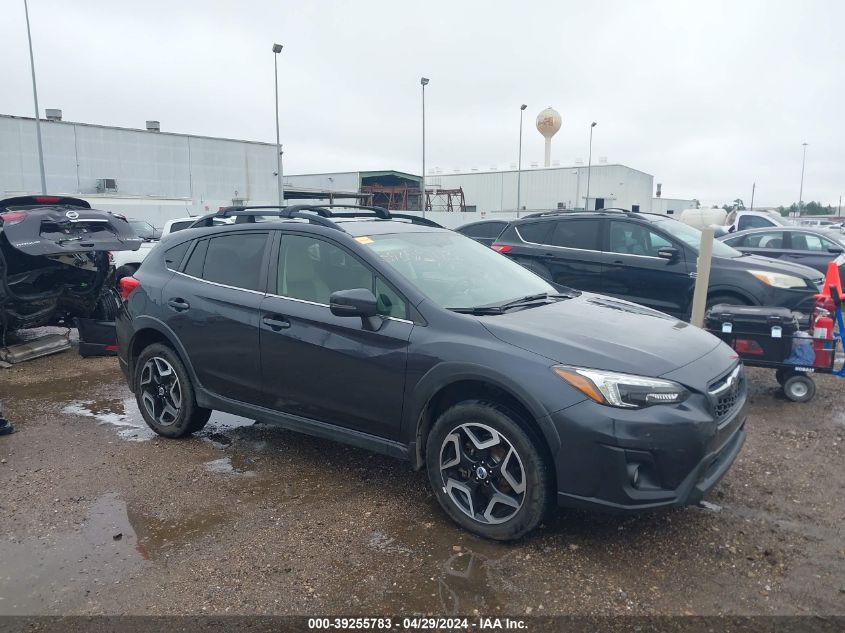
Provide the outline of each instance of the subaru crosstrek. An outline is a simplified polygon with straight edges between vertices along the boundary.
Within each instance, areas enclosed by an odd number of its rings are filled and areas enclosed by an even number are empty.
[[[134,275],[120,281],[124,302],[117,321],[120,363],[147,424],[163,437],[181,437],[203,428],[213,408],[406,459],[417,469],[425,467],[436,497],[448,515],[465,528],[491,539],[514,539],[534,528],[552,504],[626,512],[695,504],[728,470],[745,440],[746,383],[738,356],[715,336],[669,316],[625,301],[553,286],[525,268],[466,237],[419,218],[396,216],[381,209],[332,212],[323,207],[291,207],[281,210],[233,208],[217,214],[237,217],[238,223],[212,227],[212,215],[160,242]]]

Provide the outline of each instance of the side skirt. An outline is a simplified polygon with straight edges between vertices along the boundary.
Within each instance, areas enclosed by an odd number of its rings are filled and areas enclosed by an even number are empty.
[[[252,419],[275,424],[289,430],[354,446],[399,459],[409,461],[412,454],[408,446],[399,442],[324,422],[240,402],[209,393],[203,389],[197,389],[197,402],[199,406],[229,413]]]

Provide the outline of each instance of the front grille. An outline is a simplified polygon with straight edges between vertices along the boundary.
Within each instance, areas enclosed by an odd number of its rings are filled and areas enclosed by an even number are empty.
[[[715,381],[707,388],[712,401],[714,413],[718,420],[730,414],[737,405],[740,404],[744,396],[746,384],[743,367],[741,364],[728,373]]]

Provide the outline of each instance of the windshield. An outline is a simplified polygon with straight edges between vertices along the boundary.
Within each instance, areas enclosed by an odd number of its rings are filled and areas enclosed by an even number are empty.
[[[149,235],[153,234],[154,230],[152,226],[146,222],[137,220],[129,220],[128,222],[137,235]]]
[[[416,286],[433,301],[444,308],[465,309],[479,306],[500,304],[530,295],[542,293],[555,293],[556,289],[527,269],[473,240],[457,233],[437,232],[404,233],[364,236],[354,239],[367,246]]]
[[[701,236],[701,231],[691,226],[672,219],[667,218],[656,221],[655,225],[662,229],[675,238],[698,252],[700,246]],[[741,257],[742,253],[722,242],[718,240],[714,240],[713,247],[713,255],[718,257],[729,258]]]

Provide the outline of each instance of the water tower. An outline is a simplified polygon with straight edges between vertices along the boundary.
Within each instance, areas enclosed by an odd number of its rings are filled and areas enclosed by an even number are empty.
[[[538,114],[536,121],[536,126],[538,130],[545,139],[545,150],[544,167],[550,167],[551,141],[552,137],[561,129],[562,121],[560,114],[554,108],[549,107]]]

